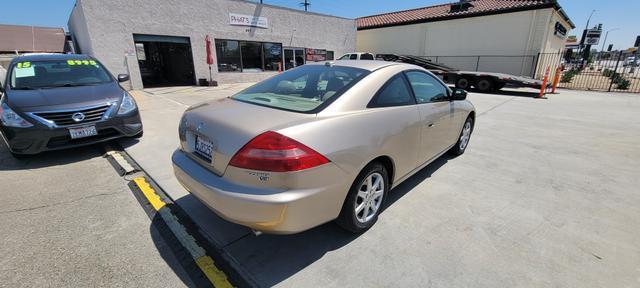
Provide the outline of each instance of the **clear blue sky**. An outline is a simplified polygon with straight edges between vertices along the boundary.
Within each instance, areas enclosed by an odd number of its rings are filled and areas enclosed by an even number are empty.
[[[580,36],[591,10],[596,9],[589,26],[599,23],[604,24],[604,29],[620,28],[610,33],[606,43],[613,43],[615,48],[627,48],[632,46],[636,36],[640,34],[640,0],[560,0],[560,3],[577,27],[570,34]],[[0,0],[0,6],[2,10],[0,14],[0,23],[7,24],[66,27],[67,21],[75,0]],[[310,11],[351,18],[381,13],[427,6],[449,2],[453,0],[314,0],[308,0],[311,4]],[[301,0],[264,0],[264,3],[289,7],[299,9]]]

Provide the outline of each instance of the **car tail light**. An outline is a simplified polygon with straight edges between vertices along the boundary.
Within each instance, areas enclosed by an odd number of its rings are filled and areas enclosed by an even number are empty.
[[[292,139],[272,131],[268,131],[254,138],[236,153],[231,160],[229,165],[240,168],[263,171],[280,172],[285,172],[298,171],[318,166],[329,162],[329,160],[312,149]]]

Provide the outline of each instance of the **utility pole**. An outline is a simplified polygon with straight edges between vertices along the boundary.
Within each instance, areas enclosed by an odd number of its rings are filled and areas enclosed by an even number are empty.
[[[305,11],[308,11],[308,6],[312,5],[307,1],[309,0],[303,0],[305,1],[299,4],[302,6],[304,6]]]
[[[583,46],[586,39],[586,35],[589,28],[589,24],[590,20],[595,12],[596,12],[595,8],[591,13],[586,23],[585,30],[583,33],[583,36],[581,41],[579,47],[578,55],[584,54],[583,49],[584,49]]]
[[[608,34],[608,33],[612,31],[619,30],[619,28],[615,28],[611,29],[607,31],[606,32],[604,40],[602,45],[601,52],[603,52],[605,48],[605,44],[607,40]]]

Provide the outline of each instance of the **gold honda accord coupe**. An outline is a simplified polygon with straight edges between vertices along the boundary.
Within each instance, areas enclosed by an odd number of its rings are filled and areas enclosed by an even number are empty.
[[[187,190],[224,219],[249,227],[255,231],[277,234],[297,233],[333,220],[345,229],[357,233],[365,231],[376,222],[390,190],[445,153],[464,154],[474,128],[475,110],[463,90],[451,89],[431,73],[417,66],[393,62],[349,60],[308,64],[270,78],[228,98],[201,103],[188,108],[183,115],[179,128],[180,146],[172,157],[176,177]]]

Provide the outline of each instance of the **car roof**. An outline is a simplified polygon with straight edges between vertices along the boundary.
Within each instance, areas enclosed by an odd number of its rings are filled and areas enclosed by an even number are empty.
[[[90,58],[93,59],[93,58],[87,55],[83,54],[64,54],[46,53],[42,53],[38,54],[34,53],[35,54],[25,54],[14,58],[12,62],[38,61],[44,61],[67,60],[81,60]]]
[[[305,65],[328,65],[325,63],[331,63],[331,65],[358,68],[370,71],[374,71],[386,67],[396,65],[408,65],[403,63],[373,60],[336,60],[334,61],[325,61],[309,63]]]

